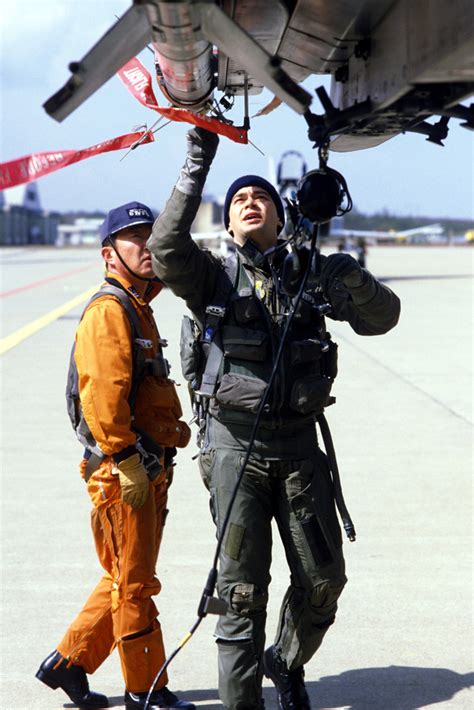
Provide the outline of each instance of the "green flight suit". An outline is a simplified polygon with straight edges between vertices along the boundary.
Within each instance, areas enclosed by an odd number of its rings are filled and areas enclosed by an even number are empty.
[[[307,663],[319,647],[326,632],[334,620],[339,597],[346,581],[340,529],[335,510],[331,480],[326,455],[318,448],[314,411],[296,411],[290,400],[295,385],[291,357],[291,338],[296,342],[308,328],[308,339],[312,336],[313,321],[295,326],[265,413],[235,503],[219,561],[218,594],[228,602],[228,614],[219,618],[216,631],[219,653],[219,695],[226,710],[253,710],[261,707],[262,662],[271,557],[271,520],[276,520],[290,570],[290,585],[281,606],[280,619],[274,644],[290,670]],[[244,248],[238,247],[239,276],[223,326],[245,328],[248,338],[234,338],[241,350],[228,349],[214,400],[210,406],[200,464],[203,480],[210,492],[212,515],[219,531],[249,441],[256,402],[249,403],[248,391],[237,404],[238,386],[222,392],[223,376],[267,382],[287,305],[273,287],[267,261],[248,241]],[[149,243],[155,272],[203,323],[205,308],[212,302],[222,263],[217,257],[198,248],[188,233],[201,199],[176,189],[155,224]],[[350,290],[337,280],[329,296],[333,310],[331,318],[347,321],[361,335],[384,334],[397,323],[400,307],[398,297],[366,271],[362,285]],[[266,335],[266,357],[260,361],[254,346],[249,357],[241,351],[258,341],[251,333]],[[248,315],[248,308],[238,304],[248,296],[259,301],[264,317]],[[311,378],[321,365],[306,361],[299,374]],[[239,313],[246,311],[246,322],[239,322]]]

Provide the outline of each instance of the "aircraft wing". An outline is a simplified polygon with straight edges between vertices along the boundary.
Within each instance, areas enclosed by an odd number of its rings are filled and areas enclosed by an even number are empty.
[[[173,105],[198,111],[206,108],[217,91],[231,102],[233,96],[259,93],[264,86],[308,120],[310,140],[332,139],[331,148],[338,150],[355,150],[376,145],[401,132],[412,131],[423,134],[432,142],[440,144],[447,134],[447,122],[451,116],[463,119],[465,127],[474,129],[474,106],[464,106],[459,103],[474,92],[474,21],[472,0],[351,0],[163,0],[136,0],[131,8],[81,61],[72,65],[72,76],[63,88],[45,103],[45,108],[56,120],[62,120],[152,39],[155,50],[157,73],[163,91]],[[302,80],[317,74],[331,74],[333,83],[329,97],[323,89],[316,90],[324,112],[318,114],[311,111],[313,97],[299,85]],[[431,116],[441,117],[435,124],[426,121]]]
[[[133,57],[144,49],[152,38],[151,28],[144,6],[136,4],[129,9],[79,62],[72,62],[69,66],[71,77],[63,87],[45,102],[44,107],[48,114],[60,122],[68,116],[114,75],[123,66]]]

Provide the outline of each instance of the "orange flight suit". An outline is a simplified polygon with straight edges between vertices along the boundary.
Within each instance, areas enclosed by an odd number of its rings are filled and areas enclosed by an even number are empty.
[[[132,348],[130,323],[123,307],[113,295],[104,295],[88,307],[77,329],[75,359],[78,371],[80,398],[84,416],[93,436],[106,457],[86,483],[93,505],[91,521],[98,556],[105,573],[57,648],[60,654],[89,673],[93,673],[117,645],[126,687],[130,692],[147,692],[166,657],[156,606],[151,597],[159,593],[161,585],[154,573],[167,511],[167,471],[162,471],[150,485],[150,492],[144,507],[135,509],[121,501],[120,483],[112,455],[136,444],[136,436],[131,427],[132,418],[128,401],[132,376]],[[190,437],[189,427],[181,421],[182,411],[173,383],[169,379],[148,375],[142,380],[136,399],[134,422],[163,447],[186,447]],[[127,281],[114,273],[106,276],[119,282],[128,292],[139,316],[144,339],[151,340],[152,348],[146,351],[151,358],[160,351],[160,340],[149,302],[160,290],[160,284],[152,285],[143,300]],[[165,673],[160,680],[159,688],[168,683]],[[87,461],[81,462],[81,472],[84,478]]]

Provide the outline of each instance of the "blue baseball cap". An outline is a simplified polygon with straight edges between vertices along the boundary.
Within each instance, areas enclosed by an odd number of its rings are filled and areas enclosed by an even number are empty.
[[[147,206],[139,202],[133,201],[115,208],[109,211],[103,223],[100,228],[101,243],[103,244],[107,238],[128,227],[140,224],[153,224],[155,220],[152,210]]]
[[[281,225],[280,232],[285,223],[285,212],[281,198],[273,185],[262,177],[255,175],[245,175],[235,180],[230,186],[226,194],[223,213],[225,227],[228,229],[229,225],[229,211],[231,202],[233,197],[241,188],[253,186],[262,188],[268,193],[275,205]]]

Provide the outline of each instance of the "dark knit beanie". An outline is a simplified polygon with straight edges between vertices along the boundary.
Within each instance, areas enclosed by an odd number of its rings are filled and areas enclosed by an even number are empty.
[[[228,229],[229,225],[229,212],[230,204],[234,195],[242,188],[251,186],[260,187],[268,193],[275,205],[281,225],[280,232],[285,223],[285,212],[283,204],[278,193],[271,183],[259,176],[255,175],[246,175],[237,179],[230,185],[225,198],[223,215],[225,228]]]

